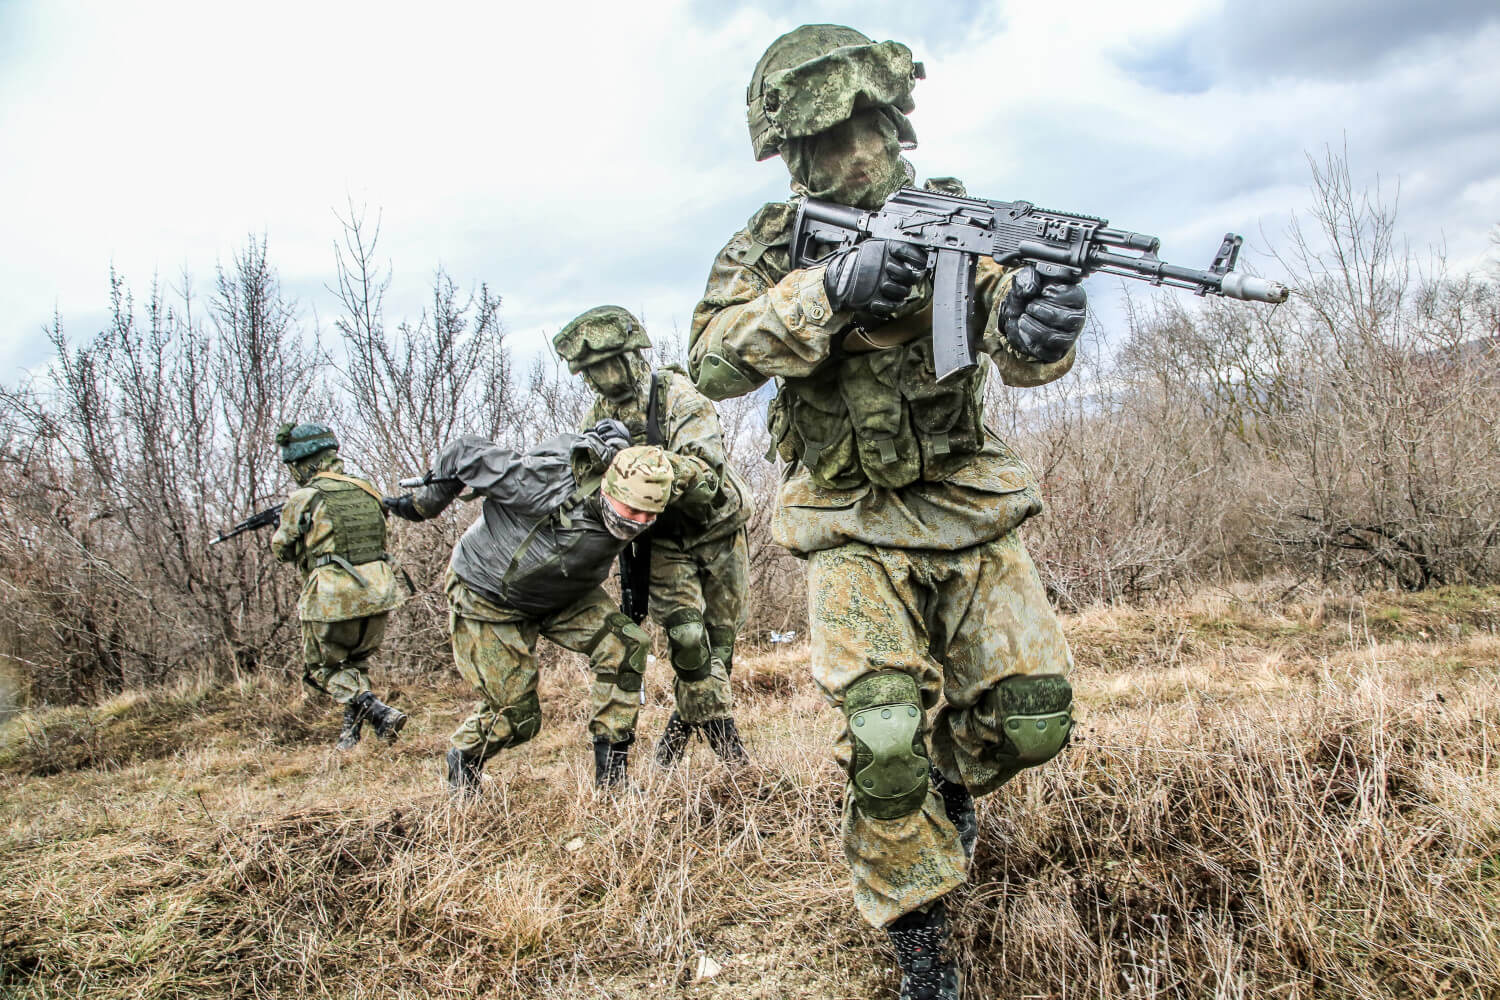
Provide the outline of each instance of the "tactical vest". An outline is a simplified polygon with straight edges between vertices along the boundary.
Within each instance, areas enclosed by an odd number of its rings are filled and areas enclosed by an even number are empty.
[[[872,331],[877,340],[901,345],[880,350],[857,352],[842,347],[847,330],[836,335],[833,355],[810,377],[778,380],[778,393],[767,410],[772,447],[788,463],[801,462],[819,487],[848,490],[867,483],[895,490],[920,480],[943,481],[967,464],[984,446],[982,403],[988,364],[983,360],[969,375],[938,384],[932,358],[930,301],[914,300],[891,320]],[[768,203],[752,218],[746,231],[751,243],[742,263],[760,267],[764,277],[774,282],[792,270],[788,245],[796,203]],[[924,182],[924,189],[963,196],[966,190],[956,178],[934,178]],[[986,317],[975,316],[973,320],[982,330]]]
[[[847,490],[868,483],[887,488],[901,488],[919,480],[940,481],[951,476],[983,448],[982,404],[986,366],[981,365],[968,375],[940,385],[935,377],[930,336],[920,336],[896,348],[857,354],[837,354],[809,378],[783,379],[768,411],[770,435],[781,459],[805,466],[819,487]]]
[[[332,523],[336,559],[325,556],[315,560],[320,565],[341,560],[353,566],[386,558],[386,526],[381,504],[368,486],[357,480],[334,473],[320,472],[307,484],[318,490],[325,510]]]

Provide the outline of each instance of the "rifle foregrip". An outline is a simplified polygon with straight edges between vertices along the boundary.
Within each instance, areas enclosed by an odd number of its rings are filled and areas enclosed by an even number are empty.
[[[1220,290],[1223,295],[1236,299],[1275,303],[1282,303],[1288,299],[1290,289],[1281,283],[1243,274],[1231,272],[1223,275]]]

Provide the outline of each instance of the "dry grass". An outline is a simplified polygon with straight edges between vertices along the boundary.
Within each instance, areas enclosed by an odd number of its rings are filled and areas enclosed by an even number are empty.
[[[567,666],[543,675],[548,726],[534,744],[494,761],[482,801],[454,808],[439,789],[438,754],[469,697],[457,682],[409,684],[399,700],[414,717],[399,748],[367,742],[346,758],[324,749],[337,720],[287,686],[266,682],[123,697],[94,709],[25,714],[0,731],[0,993],[29,996],[846,997],[893,996],[890,952],[853,914],[837,836],[839,775],[825,751],[836,721],[805,676],[798,654],[747,656],[735,672],[740,720],[758,764],[732,774],[695,745],[695,769],[664,774],[638,763],[639,793],[611,799],[592,794],[580,676]],[[1500,995],[1500,783],[1494,780],[1500,717],[1500,591],[1471,589],[1280,603],[1248,588],[1147,609],[1096,609],[1070,619],[1085,724],[1064,758],[984,801],[975,879],[963,893],[959,937],[975,997],[1480,997]],[[665,713],[664,670],[654,669],[642,731],[658,732]],[[722,966],[712,979],[694,977],[700,954]]]

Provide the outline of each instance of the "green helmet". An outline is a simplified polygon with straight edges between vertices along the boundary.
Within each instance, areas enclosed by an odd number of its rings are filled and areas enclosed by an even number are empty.
[[[915,108],[911,93],[916,80],[926,77],[922,63],[913,61],[909,47],[894,41],[876,42],[854,29],[837,25],[804,25],[776,39],[756,64],[747,92],[747,116],[754,154],[759,162],[779,154],[783,140],[821,133],[867,108],[883,108],[892,120],[904,148],[915,147],[916,135],[906,114]]]
[[[642,325],[630,312],[619,306],[607,305],[588,310],[565,325],[553,338],[553,345],[559,356],[568,362],[570,372],[576,374],[585,368],[605,359],[634,350],[651,348],[651,343]]]
[[[281,458],[284,463],[293,463],[330,449],[338,450],[339,444],[333,431],[325,425],[311,422],[295,424],[289,423],[282,424],[276,433],[275,442],[281,449]]]

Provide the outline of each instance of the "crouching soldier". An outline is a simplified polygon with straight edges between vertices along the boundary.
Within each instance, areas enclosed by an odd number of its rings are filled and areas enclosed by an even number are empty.
[[[681,757],[693,732],[702,732],[717,756],[733,762],[747,759],[732,714],[729,678],[737,633],[745,621],[749,573],[746,524],[752,513],[751,493],[729,461],[715,409],[681,369],[670,366],[654,372],[643,352],[651,346],[644,327],[629,311],[617,306],[601,306],[583,313],[561,329],[552,342],[572,372],[580,374],[597,397],[584,423],[612,417],[626,424],[635,443],[661,445],[674,454],[699,458],[715,475],[702,479],[703,495],[684,499],[657,521],[649,535],[649,614],[667,633],[674,684],[675,707],[657,749],[657,762],[669,766]]]
[[[296,563],[305,575],[298,607],[303,636],[304,683],[344,705],[343,724],[336,747],[349,750],[359,742],[364,721],[369,721],[380,739],[393,742],[407,720],[405,714],[380,702],[371,691],[367,665],[383,642],[389,612],[403,602],[385,546],[386,528],[381,494],[367,481],[344,473],[334,432],[320,423],[283,424],[275,439],[298,487],[287,500],[270,546],[277,560]]]
[[[615,421],[603,421],[588,433],[559,435],[525,452],[512,451],[479,437],[464,436],[442,449],[428,483],[412,494],[385,500],[389,511],[412,521],[434,517],[466,488],[482,498],[482,515],[464,532],[454,550],[446,583],[455,663],[481,696],[472,714],[455,730],[446,759],[448,786],[458,796],[476,790],[485,760],[533,738],[542,726],[534,650],[539,636],[589,657],[594,674],[589,731],[593,739],[596,784],[604,787],[622,784],[634,732],[648,644],[647,636],[600,586],[623,547],[651,524],[680,489],[691,487],[695,471],[687,462],[675,477],[673,460],[659,447],[629,447],[628,431]]]

